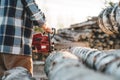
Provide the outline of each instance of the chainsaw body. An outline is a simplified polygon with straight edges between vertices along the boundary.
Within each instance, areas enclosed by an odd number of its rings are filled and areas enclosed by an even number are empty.
[[[43,33],[40,32],[40,33],[33,34],[32,47],[32,52],[33,60],[45,60],[45,59],[49,54],[50,52],[54,50],[54,45],[52,41],[51,43],[51,39],[54,37],[55,33],[55,29],[53,27],[53,31],[54,31],[51,37],[50,33],[47,34]]]

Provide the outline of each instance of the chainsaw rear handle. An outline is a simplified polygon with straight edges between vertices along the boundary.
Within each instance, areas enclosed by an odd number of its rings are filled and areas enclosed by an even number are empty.
[[[52,28],[53,34],[52,32],[53,36],[52,34],[51,39],[55,36],[56,32],[56,29],[54,28]],[[49,33],[48,32],[48,34],[49,34]]]
[[[52,29],[53,32],[51,37],[50,33],[48,33],[49,43],[49,52],[51,52],[52,51],[51,40],[55,35],[56,34],[56,30],[57,29],[53,28]]]

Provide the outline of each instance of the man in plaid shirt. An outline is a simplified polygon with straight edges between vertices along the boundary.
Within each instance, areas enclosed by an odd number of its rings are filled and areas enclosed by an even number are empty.
[[[36,27],[36,25],[43,28],[46,32],[52,32],[51,28],[47,27],[45,23],[46,23],[44,14],[42,12],[40,9],[38,9],[37,5],[36,5],[34,0],[0,0],[0,75],[3,75],[4,71],[11,69],[15,67],[19,67],[20,66],[26,68],[32,75],[33,73],[33,68],[32,63],[31,50],[32,34],[34,24]]]

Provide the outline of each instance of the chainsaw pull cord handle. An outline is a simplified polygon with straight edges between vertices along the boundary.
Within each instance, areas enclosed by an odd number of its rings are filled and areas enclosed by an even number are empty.
[[[51,39],[55,36],[56,32],[56,29],[54,28],[52,28],[53,33],[52,34],[54,35],[50,36],[50,33],[48,33],[49,43],[49,52],[53,51],[51,49]]]

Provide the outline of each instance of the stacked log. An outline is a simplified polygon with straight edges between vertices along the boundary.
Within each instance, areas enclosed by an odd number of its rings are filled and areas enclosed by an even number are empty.
[[[80,31],[76,30],[71,29],[73,28],[69,29],[70,28],[66,29],[68,28],[64,29],[59,29],[57,35],[55,35],[54,39],[59,42],[75,42],[87,40],[87,39],[92,35],[88,33],[91,33],[91,30],[87,29],[82,30],[82,28]]]
[[[96,50],[98,49],[94,49],[83,47],[72,47],[70,50],[70,52],[77,56],[81,59],[82,59],[83,62],[89,67],[95,70],[103,72],[107,74],[109,74],[113,75],[119,79],[120,79],[120,51],[117,51],[115,55],[114,52],[108,53],[106,53],[102,51]]]
[[[102,74],[89,69],[83,65],[83,63],[74,55],[67,51],[57,51],[59,52],[54,52],[50,54],[46,60],[45,65],[45,71],[47,75],[49,80],[116,80],[118,79],[112,76]]]
[[[59,29],[57,34],[56,34],[54,39],[57,43],[61,43],[65,44],[63,43],[79,42],[88,42],[89,46],[89,47],[94,48],[101,50],[115,49],[119,49],[120,47],[120,35],[118,34],[110,35],[105,33],[100,29],[97,20],[98,22],[98,17],[92,17],[92,18],[86,21],[81,23],[73,24],[68,28]]]
[[[101,29],[93,29],[91,38],[87,41],[89,41],[89,46],[92,48],[94,48],[102,50],[115,49],[120,49],[120,35],[116,34],[117,35],[110,35],[103,33]]]
[[[107,7],[102,11],[101,12],[99,16],[98,17],[98,22],[99,26],[103,32],[105,32],[107,34],[111,34],[109,35],[115,34],[119,34],[120,32],[120,26],[119,28],[120,24],[120,3],[114,3],[114,4],[108,7]]]

